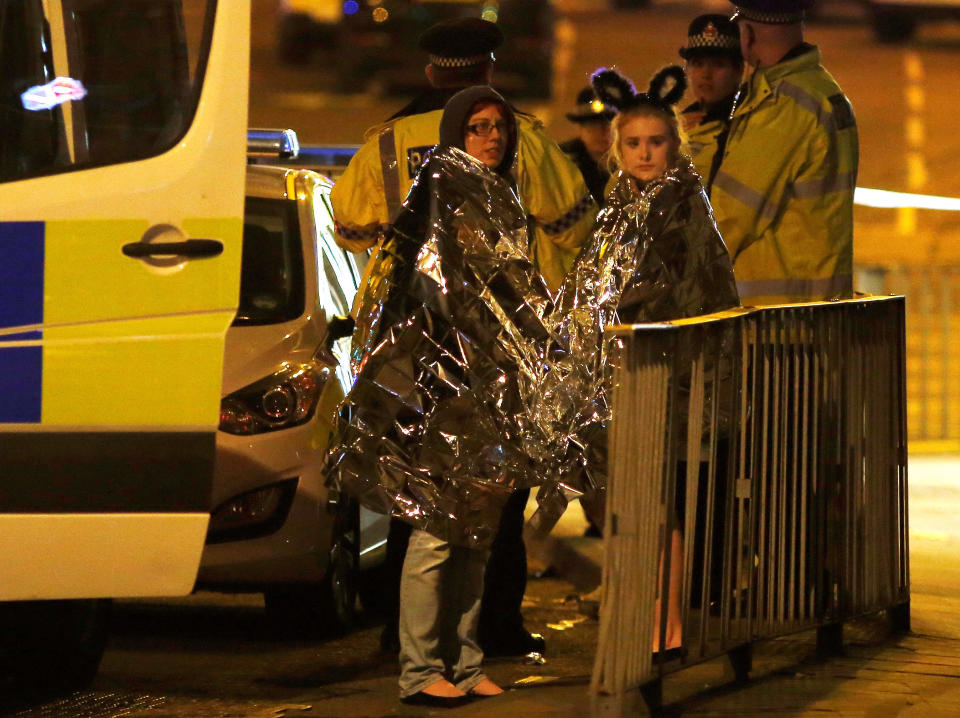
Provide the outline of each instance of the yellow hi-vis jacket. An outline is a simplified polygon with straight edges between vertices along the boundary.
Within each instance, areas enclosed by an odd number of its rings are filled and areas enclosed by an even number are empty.
[[[704,186],[706,186],[710,176],[712,164],[718,147],[718,138],[728,125],[730,112],[733,104],[733,99],[731,98],[723,102],[722,106],[713,109],[696,124],[685,128],[685,114],[701,112],[701,105],[699,101],[684,109],[678,116],[680,134],[682,142],[681,150],[691,158]]]
[[[837,83],[821,65],[819,49],[811,47],[803,53],[772,66],[756,70],[747,81],[745,97],[734,112],[722,161],[709,192],[717,223],[733,260],[738,289],[743,305],[789,303],[849,297],[852,293],[853,231],[853,199],[858,167],[858,133],[852,108]]]
[[[336,240],[347,250],[357,252],[373,247],[383,238],[407,194],[426,154],[439,140],[439,126],[443,110],[407,116],[371,129],[366,142],[358,151],[332,190],[331,197],[336,223]],[[531,256],[551,291],[556,291],[590,233],[596,212],[596,206],[578,168],[553,140],[546,136],[542,122],[526,115],[517,114],[519,136],[515,174],[522,205],[531,218]]]
[[[725,127],[726,123],[720,120],[710,120],[681,131],[681,136],[683,141],[682,150],[690,156],[698,173],[701,177],[704,185],[710,176],[711,164],[717,149],[717,138]]]

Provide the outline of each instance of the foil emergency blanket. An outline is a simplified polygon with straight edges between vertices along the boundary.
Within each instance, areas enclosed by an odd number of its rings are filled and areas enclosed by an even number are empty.
[[[540,379],[533,419],[551,434],[549,481],[538,493],[540,509],[534,519],[535,529],[547,531],[566,507],[569,498],[585,495],[585,504],[600,504],[606,482],[606,425],[612,415],[609,401],[615,353],[603,340],[604,328],[610,325],[666,321],[716,312],[740,304],[730,258],[715,223],[711,208],[690,160],[682,156],[677,167],[643,186],[623,172],[597,218],[592,238],[584,247],[556,297],[556,308],[548,323],[568,351],[563,359],[546,365]]]
[[[497,531],[503,505],[513,490],[539,484],[544,477],[534,456],[542,456],[548,443],[544,428],[532,419],[530,409],[548,345],[556,347],[542,321],[552,305],[545,284],[529,260],[526,216],[511,184],[459,149],[439,148],[421,170],[395,224],[377,255],[358,309],[353,356],[357,379],[344,401],[327,465],[327,479],[358,497],[368,508],[396,516],[455,545],[488,547]]]

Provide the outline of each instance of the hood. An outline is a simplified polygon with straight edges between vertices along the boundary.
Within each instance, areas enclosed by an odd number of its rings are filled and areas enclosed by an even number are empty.
[[[503,107],[506,119],[511,126],[503,162],[494,170],[504,176],[513,165],[517,149],[517,120],[512,108],[498,92],[489,86],[475,86],[457,92],[446,104],[439,128],[439,147],[451,146],[464,150],[463,138],[465,127],[471,108],[480,100],[493,100]]]
[[[279,324],[256,326],[231,326],[227,332],[224,359],[222,394],[224,396],[277,372],[284,362],[297,363],[306,363],[314,356],[320,344],[323,332],[311,314],[292,321]]]

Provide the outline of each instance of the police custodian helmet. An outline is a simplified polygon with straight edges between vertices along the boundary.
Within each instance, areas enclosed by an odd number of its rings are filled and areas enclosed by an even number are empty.
[[[587,87],[578,92],[574,111],[566,114],[567,119],[578,124],[600,121],[610,122],[617,113],[616,108],[598,99],[592,87]]]
[[[708,55],[726,55],[738,62],[741,60],[741,53],[738,26],[726,16],[718,14],[707,14],[696,17],[689,25],[686,46],[679,49],[679,55],[687,61],[693,57]]]
[[[805,11],[813,5],[813,0],[730,0],[737,9],[729,19],[734,20],[741,19],[766,24],[789,24],[803,21]]]
[[[504,37],[497,24],[475,17],[443,21],[435,24],[421,35],[418,42],[419,48],[430,54],[430,63],[438,67],[449,68],[465,67],[493,60],[493,51],[502,44]]]

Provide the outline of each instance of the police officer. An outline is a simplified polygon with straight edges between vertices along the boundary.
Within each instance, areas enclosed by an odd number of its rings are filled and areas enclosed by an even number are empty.
[[[697,99],[680,113],[680,126],[685,149],[692,159],[705,185],[709,184],[714,156],[717,156],[718,138],[724,137],[736,94],[741,82],[743,70],[743,61],[740,49],[739,32],[736,24],[721,14],[706,14],[697,17],[689,25],[686,45],[678,51],[684,60],[690,93]]]
[[[597,204],[602,206],[606,187],[610,177],[610,172],[603,164],[603,160],[612,143],[612,133],[611,122],[616,113],[616,109],[605,104],[596,97],[592,87],[586,87],[577,94],[575,111],[566,114],[567,119],[578,126],[578,136],[559,145],[567,153],[579,168],[589,189]]]
[[[731,0],[737,8],[731,19],[739,24],[742,55],[748,66],[748,76],[737,101],[722,156],[710,188],[715,217],[734,262],[734,269],[742,302],[746,305],[822,300],[852,295],[853,197],[858,167],[858,134],[853,110],[842,90],[821,64],[820,49],[804,41],[802,19],[812,0]]]
[[[331,196],[336,223],[336,239],[343,248],[356,252],[377,247],[407,194],[426,153],[438,142],[440,121],[446,101],[460,90],[476,84],[490,84],[494,67],[494,51],[504,39],[496,25],[476,17],[442,22],[431,27],[419,38],[419,47],[430,55],[425,75],[432,86],[383,124],[368,131],[366,140],[332,190]],[[590,232],[596,207],[577,167],[544,132],[543,125],[534,117],[518,112],[518,147],[515,173],[522,204],[530,216],[532,258],[552,291],[556,290]],[[478,637],[487,655],[520,655],[545,649],[543,638],[525,630],[520,608],[526,585],[526,554],[522,536],[523,512],[530,490],[515,492],[506,506],[487,568]],[[399,596],[399,576],[410,531],[408,523],[393,519],[388,536],[384,600],[387,617],[380,645],[389,652],[398,649],[397,627]],[[360,291],[372,278],[365,276]],[[379,263],[370,261],[368,270]]]

